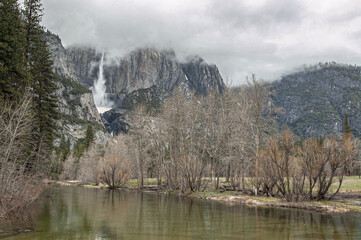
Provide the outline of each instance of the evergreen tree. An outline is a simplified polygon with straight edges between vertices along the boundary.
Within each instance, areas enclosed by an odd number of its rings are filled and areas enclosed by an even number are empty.
[[[321,135],[318,140],[319,145],[322,146],[324,142],[324,139]]]
[[[2,0],[0,3],[0,97],[4,98],[8,98],[12,100],[22,96],[28,85],[28,75],[26,70],[25,55],[25,50],[24,33],[19,6],[16,0]]]
[[[352,136],[351,128],[348,118],[347,114],[345,114],[344,120],[343,133],[343,137],[348,138]]]
[[[349,133],[347,134],[351,133],[351,129],[347,114],[345,114],[344,118],[344,122],[343,131],[345,133]]]
[[[43,14],[42,11],[42,6],[40,0],[25,0],[24,2],[25,10],[24,8],[23,13],[25,20],[24,26],[25,36],[25,49],[27,62],[28,66],[28,70],[30,70],[33,63],[34,63],[35,59],[33,59],[37,47],[35,43],[41,41],[41,37],[44,31],[42,26],[40,25]]]
[[[95,139],[94,135],[94,131],[92,125],[89,124],[86,131],[85,141],[84,145],[85,143],[85,149],[87,150],[94,141]]]
[[[55,121],[58,117],[57,104],[57,98],[55,94],[57,87],[53,80],[55,77],[52,70],[52,66],[51,55],[47,48],[46,40],[44,38],[44,29],[40,24],[42,16],[42,6],[39,0],[25,0],[23,13],[24,17],[25,38],[26,42],[25,47],[25,55],[28,71],[30,74],[30,85],[33,96],[33,105],[35,117],[34,132],[34,137],[37,144],[36,153],[44,157],[49,156],[53,146],[53,142],[57,128]]]
[[[84,138],[80,139],[79,139],[74,146],[73,153],[74,156],[78,159],[83,156],[84,152],[85,145],[84,142]]]
[[[64,135],[62,135],[59,146],[57,149],[56,153],[61,162],[64,162],[67,158],[70,152],[70,141],[68,138],[66,141]]]
[[[32,74],[33,97],[35,114],[38,121],[37,123],[38,131],[40,135],[47,144],[52,145],[53,140],[57,127],[54,120],[58,119],[57,102],[57,98],[55,94],[57,87],[53,81],[54,77],[52,70],[52,62],[50,59],[50,54],[47,49],[45,41],[41,41],[36,44],[39,44],[38,49],[37,56],[34,56],[35,61],[32,67],[31,76]]]

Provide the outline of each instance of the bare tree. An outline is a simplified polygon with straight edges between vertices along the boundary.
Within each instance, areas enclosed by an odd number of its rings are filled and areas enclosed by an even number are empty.
[[[78,179],[77,172],[78,174],[79,164],[79,159],[78,159],[72,154],[71,153],[63,164],[63,170],[60,175],[59,178],[61,180],[73,180]]]
[[[263,180],[263,190],[269,195],[273,195],[273,188],[276,186],[281,195],[286,198],[287,201],[295,201],[304,200],[305,194],[305,182],[306,178],[305,174],[299,166],[298,152],[298,146],[295,145],[296,141],[295,137],[291,131],[285,129],[280,136],[274,136],[267,139],[266,147],[264,151],[261,151],[261,155],[260,161],[262,168],[261,180]]]
[[[251,105],[248,98],[248,90],[244,88],[240,88],[232,92],[231,109],[231,113],[229,117],[230,123],[228,127],[231,135],[228,144],[230,156],[231,163],[230,174],[231,185],[233,189],[242,188],[244,192],[246,189],[246,174],[248,174],[250,170],[250,159],[253,145],[251,139],[251,133],[250,129],[251,119],[249,111],[251,110]]]
[[[330,138],[326,138],[322,146],[322,150],[321,167],[318,172],[318,189],[316,198],[319,200],[324,199],[334,181],[336,177],[338,184],[337,190],[328,198],[331,198],[337,194],[342,184],[343,178],[346,173],[347,169],[355,158],[357,153],[357,145],[355,141],[352,137],[344,137],[340,140],[337,140],[335,136]]]
[[[230,164],[226,156],[228,151],[227,145],[230,138],[230,131],[229,126],[231,118],[230,119],[231,109],[231,96],[228,88],[225,88],[222,95],[219,93],[217,89],[210,91],[206,98],[200,99],[204,106],[200,111],[205,111],[204,119],[205,123],[204,130],[205,128],[205,149],[207,156],[209,162],[211,166],[211,180],[214,179],[214,184],[216,190],[219,186],[219,180],[222,174],[225,167],[229,168]]]
[[[26,162],[35,155],[31,152],[32,146],[32,138],[31,128],[33,121],[31,110],[31,98],[26,95],[20,102],[16,104],[4,101],[1,102],[0,113],[0,218],[7,216],[11,213],[22,211],[32,203],[39,195],[42,189],[42,184],[38,181],[39,177],[38,173],[34,171],[30,172],[26,172]]]
[[[70,158],[69,160],[73,160],[74,161],[73,168],[69,168],[71,174],[72,171],[76,177],[75,179],[77,179],[86,182],[92,182],[99,183],[100,179],[99,167],[98,165],[103,151],[102,146],[96,145],[94,144],[90,146],[88,150],[84,152],[83,156],[78,159],[75,157]]]
[[[277,187],[278,192],[288,201],[298,201],[314,199],[318,200],[325,199],[326,195],[330,195],[329,200],[339,192],[346,170],[356,156],[357,152],[357,145],[355,141],[352,137],[347,137],[337,138],[336,136],[328,137],[322,142],[313,138],[302,141],[300,144],[296,144],[295,138],[289,130],[285,130],[281,136],[270,137],[267,141],[266,148],[260,152],[262,171],[263,190],[268,194],[273,195],[273,187]],[[330,187],[338,181],[338,186],[336,192],[330,192]],[[313,190],[317,190],[315,196]]]
[[[253,158],[254,162],[254,174],[255,180],[254,185],[255,187],[254,192],[256,196],[258,194],[259,184],[259,164],[260,152],[265,132],[269,126],[270,118],[273,112],[271,108],[272,104],[270,97],[269,98],[270,93],[268,87],[263,82],[257,81],[255,75],[252,75],[252,79],[248,82],[248,87],[249,101],[251,105],[250,112],[249,112],[252,122],[250,126],[250,132],[254,140]]]
[[[152,119],[145,105],[138,105],[132,113],[132,122],[133,124],[130,132],[131,136],[130,143],[132,151],[130,154],[132,155],[134,166],[138,180],[138,187],[141,188],[144,186],[144,172],[147,161],[147,153],[151,146],[151,142],[150,137],[154,131],[152,123]]]
[[[113,189],[122,186],[124,186],[131,177],[131,162],[128,156],[129,156],[128,146],[126,144],[126,136],[120,134],[117,138],[110,142],[105,150],[104,157],[100,158],[98,165],[98,172],[101,180],[107,184],[109,188]]]

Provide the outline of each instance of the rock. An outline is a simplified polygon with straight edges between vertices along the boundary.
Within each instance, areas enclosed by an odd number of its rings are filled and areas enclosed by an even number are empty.
[[[73,65],[74,72],[77,77],[78,81],[85,86],[89,88],[89,87],[93,86],[94,80],[98,78],[99,65],[101,54],[94,49],[89,47],[74,47],[67,48],[67,55]]]
[[[129,132],[130,126],[127,122],[127,110],[123,109],[113,109],[111,110],[106,112],[102,114],[103,120],[103,122],[105,126],[108,131],[109,132],[115,135],[117,135],[121,133],[125,133]]]
[[[59,108],[58,109],[61,114],[61,119],[56,123],[60,127],[59,136],[64,135],[66,140],[69,139],[71,143],[71,148],[75,144],[77,140],[84,137],[86,128],[89,124],[93,125],[95,132],[95,141],[100,144],[105,144],[110,136],[105,129],[100,115],[95,105],[91,90],[79,83],[78,78],[74,70],[75,65],[68,52],[63,46],[59,37],[47,31],[45,38],[48,44],[48,48],[52,54],[53,70],[59,77],[54,80],[58,87],[56,94],[59,100],[58,104]],[[60,140],[55,138],[54,145],[57,146],[60,144]]]
[[[209,65],[201,58],[197,56],[196,57],[190,58],[188,62],[181,64],[182,69],[185,74],[191,88],[195,90],[199,93],[206,94],[208,90],[214,88],[215,86],[221,91],[224,89],[225,85],[222,78],[216,65]]]
[[[66,77],[72,80],[73,81],[77,81],[77,78],[74,71],[74,67],[71,60],[70,59],[67,52],[63,46],[59,37],[59,36],[53,34],[48,31],[45,35],[45,38],[48,44],[48,48],[52,55],[53,67],[53,71],[60,76]]]

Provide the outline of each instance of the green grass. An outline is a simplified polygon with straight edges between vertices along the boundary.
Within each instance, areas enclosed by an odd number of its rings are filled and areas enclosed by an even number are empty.
[[[355,191],[361,191],[361,179],[357,176],[347,176],[346,178],[345,176],[341,187],[340,192]],[[330,190],[336,190],[337,186],[337,184],[333,184],[331,187],[332,189]]]
[[[232,193],[228,192],[221,192],[217,190],[213,191],[205,191],[200,193],[206,194],[221,195],[225,196],[229,196],[233,195]]]
[[[157,179],[155,178],[147,178],[145,179],[144,180],[144,186],[152,186],[157,185]],[[126,186],[131,187],[138,187],[138,180],[136,179],[132,179],[127,182]]]
[[[344,202],[332,201],[314,201],[312,202],[308,202],[308,203],[316,205],[325,205],[329,206],[336,207],[340,210],[343,211],[361,211],[361,207],[360,206],[356,206],[352,204],[353,201]]]
[[[254,199],[258,200],[262,202],[280,202],[280,199],[272,197],[266,197],[256,196],[252,196],[252,199]]]
[[[361,192],[361,179],[357,176],[345,176],[343,179],[343,181],[341,187],[339,191],[340,193],[349,192]],[[338,179],[336,178],[334,178],[334,183],[330,186],[329,190],[329,194],[330,194],[334,193],[337,189],[339,185]],[[313,190],[313,193],[317,193],[318,189],[318,186],[316,185]],[[305,190],[309,190],[308,185],[306,185],[305,188]]]
[[[361,192],[361,179],[357,176],[345,176],[340,191],[341,192],[351,192],[349,191],[357,192]],[[201,192],[205,194],[226,195],[232,195],[232,193],[226,192],[219,192],[217,189],[216,191],[212,190],[213,188],[213,182],[209,182],[208,185],[207,189],[203,192]],[[147,178],[145,179],[144,180],[144,186],[153,186],[157,185],[157,179],[155,178]],[[138,183],[137,179],[132,179],[127,182],[126,186],[131,187],[137,187]],[[330,193],[335,192],[338,186],[338,182],[335,182],[330,188]],[[220,178],[220,184],[221,186],[225,184],[225,178]],[[257,197],[261,201],[265,198],[268,202],[271,198],[267,197]],[[315,193],[318,189],[314,189]]]

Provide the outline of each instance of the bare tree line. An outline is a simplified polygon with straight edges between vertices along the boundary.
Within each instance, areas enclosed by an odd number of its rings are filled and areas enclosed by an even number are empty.
[[[171,191],[178,190],[183,193],[211,189],[217,190],[221,188],[228,190],[236,190],[251,194],[262,194],[282,197],[289,201],[316,199],[320,200],[338,193],[343,177],[355,161],[357,153],[357,144],[351,134],[345,134],[341,137],[334,136],[326,138],[321,142],[317,139],[298,140],[289,130],[274,135],[273,114],[276,111],[269,96],[269,89],[253,77],[247,86],[236,90],[224,89],[222,93],[215,89],[209,92],[207,96],[187,95],[179,88],[164,103],[158,114],[147,111],[146,106],[140,106],[132,112],[132,126],[129,134],[119,136],[101,151],[95,146],[79,160],[77,168],[71,167],[69,169],[79,169],[78,179],[106,182],[111,188],[124,185],[130,178],[136,178],[139,188],[144,187],[144,178],[155,178],[158,187]],[[331,192],[331,186],[338,182],[338,189]]]
[[[226,181],[221,185],[233,190],[239,190],[254,194],[263,194],[283,197],[289,201],[297,201],[309,199],[323,199],[329,194],[334,195],[338,193],[344,176],[357,159],[357,143],[350,133],[341,136],[333,136],[327,137],[321,142],[317,139],[298,140],[290,131],[286,130],[279,134],[275,134],[273,114],[280,110],[275,108],[270,98],[270,92],[265,84],[256,80],[253,75],[247,86],[234,91],[226,89],[221,94],[216,90],[212,91],[206,96],[187,95],[178,90],[165,102],[160,112],[156,117],[152,117],[141,108],[137,109],[133,120],[136,130],[131,132],[132,137],[141,138],[142,144],[133,145],[134,149],[142,159],[138,164],[143,168],[137,176],[141,183],[145,173],[144,168],[151,168],[151,175],[157,177],[158,185],[170,190],[178,189],[182,192],[191,191],[200,191],[208,188],[219,189],[221,178]],[[331,191],[331,185],[338,183],[337,189]]]
[[[158,179],[158,186],[163,186],[170,190],[178,189],[182,192],[191,191],[200,191],[210,187],[219,190],[221,178],[225,177],[230,188],[234,190],[242,190],[255,193],[259,190],[259,162],[261,146],[265,132],[268,132],[272,125],[270,117],[272,112],[268,89],[253,77],[247,87],[232,91],[226,88],[221,95],[216,88],[206,96],[186,95],[180,90],[175,91],[172,96],[166,100],[160,112],[155,118],[144,112],[142,108],[137,109],[133,121],[136,129],[143,128],[139,131],[132,131],[131,136],[143,139],[144,144],[135,148],[139,155],[145,156],[147,160],[143,166],[149,163],[153,170],[153,175]]]

